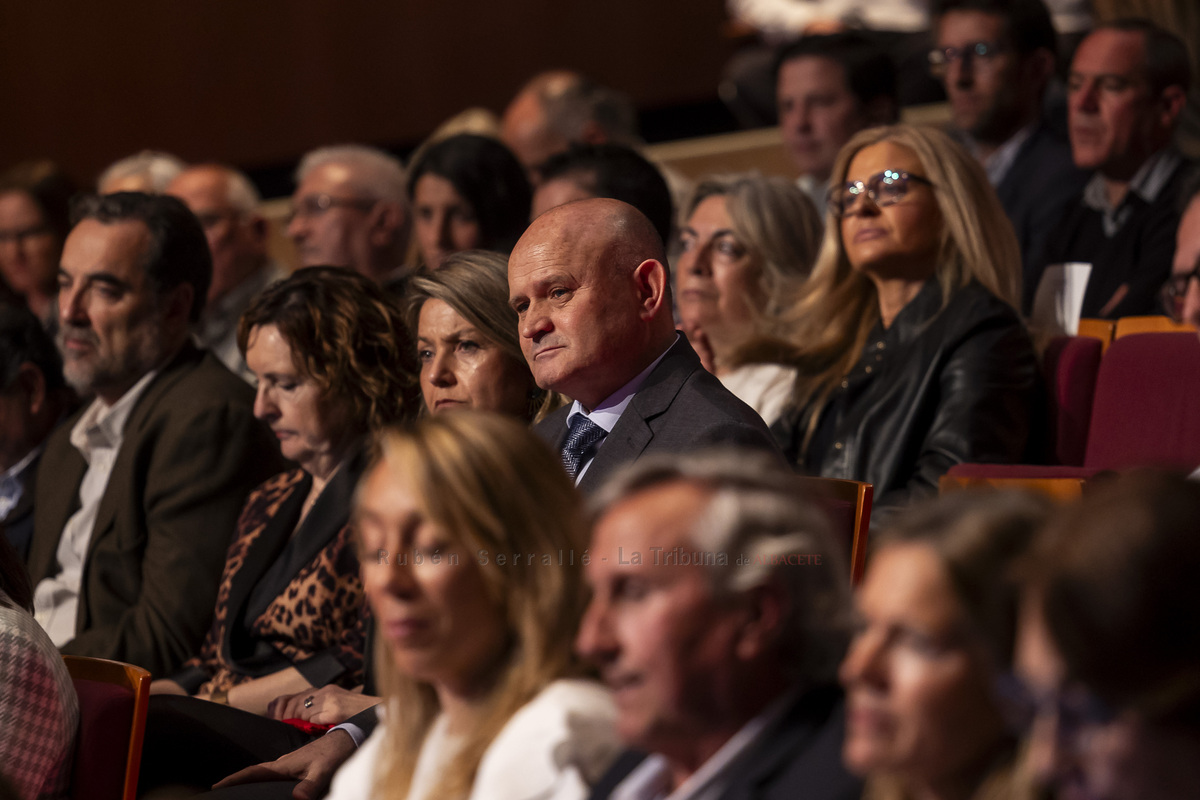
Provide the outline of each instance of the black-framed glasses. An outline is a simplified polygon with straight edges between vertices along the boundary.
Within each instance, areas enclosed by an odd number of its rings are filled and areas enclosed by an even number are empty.
[[[325,194],[305,195],[294,203],[292,211],[288,218],[289,223],[293,219],[319,216],[334,208],[342,207],[355,209],[366,212],[370,210],[375,206],[377,201],[364,198],[340,198]]]
[[[1056,731],[1061,740],[1075,742],[1087,731],[1113,722],[1118,716],[1117,711],[1087,689],[1074,685],[1044,694],[1035,693],[1013,674],[1007,673],[997,677],[993,684],[993,690],[1003,716],[1012,731],[1020,735],[1028,734],[1037,718],[1053,718],[1056,722]]]
[[[1160,289],[1160,300],[1167,315],[1174,321],[1178,323],[1184,322],[1183,317],[1183,309],[1185,297],[1192,280],[1200,279],[1200,260],[1198,260],[1192,270],[1186,273],[1172,274]]]
[[[40,236],[52,234],[52,230],[49,225],[43,224],[39,224],[22,229],[12,230],[0,230],[0,244],[11,241],[21,243],[28,239]]]
[[[909,181],[933,187],[933,183],[926,178],[906,172],[888,169],[871,176],[865,181],[854,181],[830,188],[827,195],[827,203],[829,211],[836,217],[848,216],[857,213],[857,205],[862,196],[867,196],[880,208],[896,204],[907,194]]]
[[[962,47],[948,47],[931,49],[928,54],[928,60],[931,71],[938,75],[943,74],[951,63],[961,60],[965,63],[978,61],[980,65],[990,65],[995,57],[1007,51],[1007,47],[1004,43],[996,41],[990,42],[979,41],[967,44]]]

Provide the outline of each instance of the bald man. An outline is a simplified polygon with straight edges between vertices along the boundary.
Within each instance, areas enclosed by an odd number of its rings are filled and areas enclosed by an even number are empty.
[[[213,262],[212,278],[204,311],[195,331],[198,344],[210,350],[231,370],[250,383],[255,383],[253,374],[246,365],[236,341],[238,320],[253,300],[266,286],[285,275],[279,267],[269,263],[267,251],[267,222],[258,212],[260,200],[257,190],[243,173],[221,164],[200,164],[185,169],[167,185],[166,193],[180,198],[198,218],[205,232]]]
[[[537,433],[562,452],[565,468],[585,493],[598,488],[613,471],[649,452],[677,452],[726,445],[779,453],[762,419],[707,371],[685,339],[676,333],[672,316],[669,273],[660,237],[648,219],[630,205],[611,199],[586,199],[562,205],[537,218],[515,246],[509,261],[510,304],[517,311],[522,349],[539,387],[562,393],[574,402],[537,425]]]

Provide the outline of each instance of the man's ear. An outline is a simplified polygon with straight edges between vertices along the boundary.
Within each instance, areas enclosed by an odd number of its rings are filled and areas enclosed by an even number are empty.
[[[26,399],[25,403],[30,414],[35,416],[41,412],[46,401],[46,383],[43,373],[32,362],[24,362],[19,366],[17,375],[13,383],[21,392]]]
[[[641,307],[641,317],[648,320],[656,318],[666,303],[668,278],[666,265],[656,259],[649,259],[640,263],[634,271],[634,280]]]
[[[161,300],[161,308],[164,321],[169,324],[180,324],[185,331],[191,324],[191,311],[195,297],[195,289],[190,283],[181,283],[167,292]]]
[[[1169,130],[1173,130],[1186,103],[1187,97],[1183,87],[1176,85],[1172,85],[1165,88],[1160,95],[1159,101],[1160,115],[1160,121],[1163,127]]]
[[[752,589],[743,596],[742,601],[745,605],[745,619],[738,636],[735,652],[739,659],[746,661],[758,658],[777,647],[789,602],[786,592],[776,582],[772,581]]]
[[[382,248],[391,246],[396,240],[404,226],[405,214],[399,203],[393,201],[379,200],[369,212],[368,221],[369,240],[373,246]]]

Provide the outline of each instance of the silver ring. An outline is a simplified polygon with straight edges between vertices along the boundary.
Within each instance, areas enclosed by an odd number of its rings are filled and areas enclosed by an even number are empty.
[[[303,704],[305,708],[312,708],[314,696],[310,696],[306,698]]]

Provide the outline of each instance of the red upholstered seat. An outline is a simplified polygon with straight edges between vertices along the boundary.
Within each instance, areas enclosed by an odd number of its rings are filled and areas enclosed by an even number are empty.
[[[1051,341],[1044,354],[1046,381],[1050,391],[1050,432],[1053,458],[1058,464],[1078,466],[1084,463],[1097,376],[1104,347],[1102,342],[1096,338],[1081,336],[1063,336]]]
[[[135,800],[151,674],[142,668],[121,662],[81,656],[68,655],[63,657],[77,693],[80,710],[80,728],[76,746],[71,796],[75,800]]]

